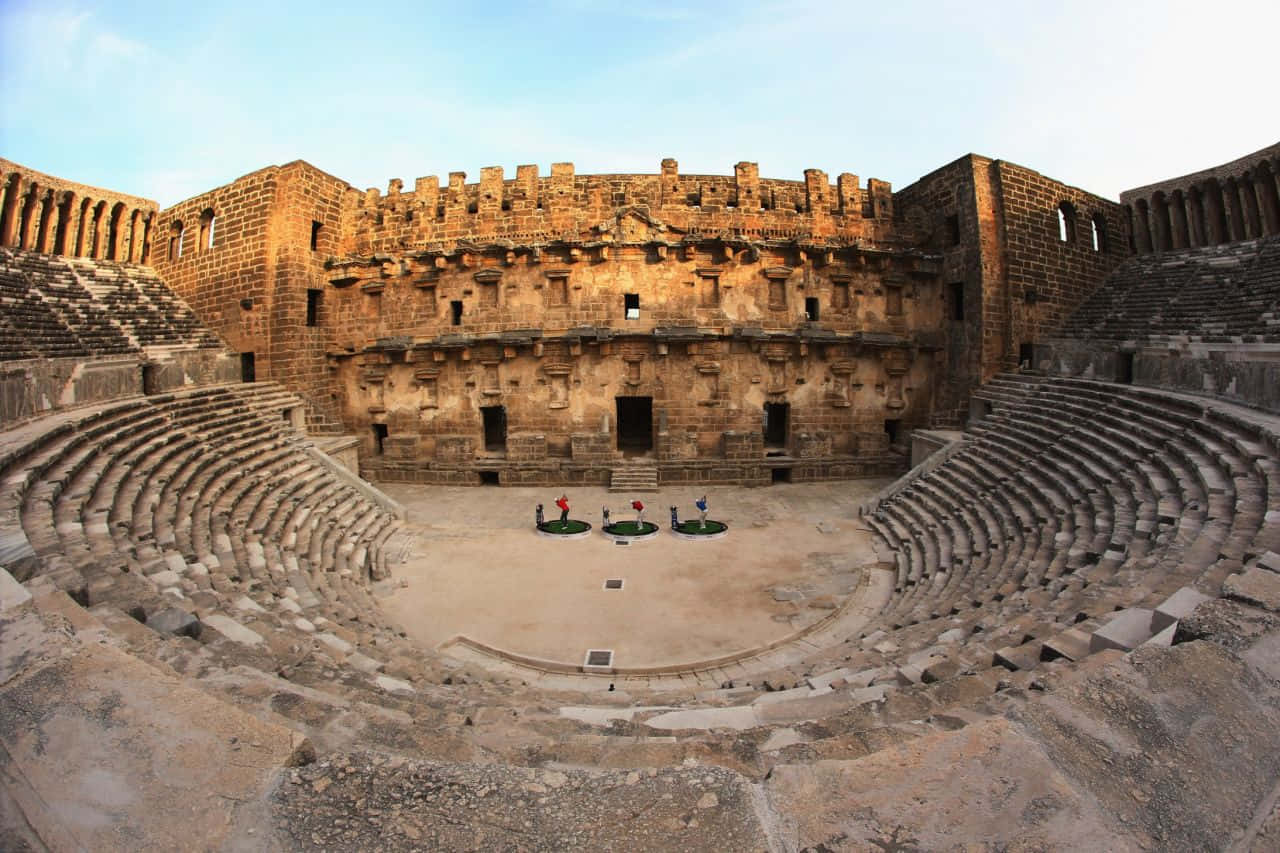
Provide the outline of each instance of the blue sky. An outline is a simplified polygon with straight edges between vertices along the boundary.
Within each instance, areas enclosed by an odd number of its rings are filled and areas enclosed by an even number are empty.
[[[1275,107],[1280,3],[1122,0],[996,3],[913,2],[632,4],[559,0],[543,3],[325,3],[314,2],[78,3],[0,0],[0,156],[66,178],[174,203],[264,166],[302,158],[360,188],[462,170],[477,181],[481,166],[535,163],[545,174],[552,162],[573,161],[579,172],[656,172],[662,157],[677,157],[682,173],[730,174],[738,160],[757,161],[763,176],[799,180],[805,167],[882,178],[899,187],[969,151],[1010,160],[1104,195],[1230,160],[1280,140],[1280,111]]]

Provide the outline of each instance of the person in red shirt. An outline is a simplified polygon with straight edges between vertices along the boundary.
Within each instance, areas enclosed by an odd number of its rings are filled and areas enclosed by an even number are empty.
[[[561,510],[560,521],[562,527],[567,523],[569,510],[569,505],[567,499],[567,495],[563,494],[555,501],[555,505]]]
[[[637,526],[643,529],[643,520],[644,504],[639,499],[633,500],[631,505],[633,510],[637,511]]]

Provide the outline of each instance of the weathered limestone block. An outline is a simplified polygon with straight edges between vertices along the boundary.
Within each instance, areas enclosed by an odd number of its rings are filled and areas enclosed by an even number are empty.
[[[823,432],[815,433],[802,433],[796,436],[794,442],[794,455],[800,458],[819,458],[831,455],[832,451],[832,438],[830,434]]]
[[[416,459],[418,454],[419,436],[412,434],[407,435],[394,435],[386,437],[383,441],[383,454],[388,460],[405,461]]]
[[[438,436],[436,441],[435,457],[437,461],[450,462],[469,461],[475,457],[474,440],[471,436]]]
[[[1234,574],[1228,577],[1223,585],[1223,595],[1275,612],[1280,612],[1280,574],[1254,567],[1241,574]]]
[[[1183,587],[1168,598],[1154,610],[1151,627],[1153,632],[1159,632],[1181,619],[1189,615],[1200,603],[1209,600],[1209,597],[1189,587]]]
[[[1093,633],[1090,648],[1091,653],[1111,648],[1130,651],[1145,643],[1152,635],[1152,621],[1153,611],[1143,608],[1130,608],[1118,612],[1107,624]]]
[[[547,445],[546,436],[542,434],[526,433],[508,434],[507,441],[507,458],[511,461],[541,461],[547,459]]]
[[[611,433],[574,433],[571,437],[571,452],[573,461],[598,462],[606,462],[612,460],[614,454],[612,437]]]
[[[698,457],[698,448],[697,433],[690,431],[663,431],[658,434],[656,451],[659,459],[665,460],[682,459],[693,459]]]
[[[759,432],[726,431],[723,436],[725,458],[733,460],[758,459],[763,456],[763,437]]]

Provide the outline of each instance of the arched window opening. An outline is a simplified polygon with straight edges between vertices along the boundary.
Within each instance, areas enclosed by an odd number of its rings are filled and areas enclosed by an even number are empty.
[[[206,208],[201,214],[199,230],[199,238],[197,247],[197,251],[205,251],[213,249],[215,217],[214,211],[210,208]]]
[[[1091,218],[1091,234],[1093,251],[1101,253],[1105,253],[1107,249],[1106,222],[1101,214],[1094,214]]]
[[[175,222],[171,225],[167,256],[167,260],[175,260],[182,257],[183,250],[184,228],[183,224],[180,220]]]
[[[108,224],[108,235],[106,251],[106,260],[119,260],[119,244],[121,236],[121,221],[124,209],[123,203],[117,202],[112,208]]]
[[[1069,202],[1061,202],[1058,208],[1059,238],[1061,242],[1072,244],[1076,243],[1076,214],[1074,206]]]

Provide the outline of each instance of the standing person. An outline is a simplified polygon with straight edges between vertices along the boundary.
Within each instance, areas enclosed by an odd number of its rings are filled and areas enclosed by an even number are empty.
[[[632,502],[631,506],[637,513],[637,529],[643,529],[643,520],[644,504],[638,499]]]
[[[701,498],[695,501],[695,505],[699,511],[700,517],[700,529],[705,529],[705,525],[708,508],[707,496],[704,494]]]
[[[566,525],[568,520],[569,506],[567,495],[563,494],[555,501],[556,506],[561,510],[560,523],[562,529]]]

